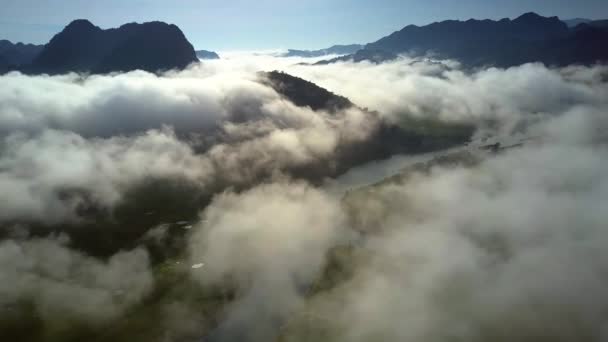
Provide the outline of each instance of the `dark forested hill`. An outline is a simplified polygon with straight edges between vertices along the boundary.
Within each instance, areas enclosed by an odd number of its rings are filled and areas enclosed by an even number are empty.
[[[306,80],[278,71],[273,71],[260,74],[263,82],[271,87],[280,94],[284,96],[297,106],[309,107],[313,110],[320,110],[335,111],[345,109],[353,106],[352,102],[347,98],[337,95]]]

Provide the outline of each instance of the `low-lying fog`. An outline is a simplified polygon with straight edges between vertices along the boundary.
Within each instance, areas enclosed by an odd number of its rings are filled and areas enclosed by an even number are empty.
[[[15,320],[15,308],[25,302],[51,336],[60,336],[68,330],[61,322],[83,322],[88,327],[102,326],[133,312],[133,307],[146,302],[159,284],[160,262],[139,236],[102,258],[82,246],[73,246],[70,237],[83,227],[90,236],[112,229],[112,239],[150,219],[147,235],[162,239],[170,232],[154,223],[185,220],[192,224],[176,254],[183,264],[200,266],[187,271],[201,288],[230,284],[234,296],[214,319],[183,298],[162,304],[165,314],[155,323],[176,340],[181,331],[198,331],[198,337],[221,341],[307,340],[311,335],[322,341],[601,341],[607,338],[608,235],[606,205],[608,198],[608,66],[555,68],[533,63],[509,69],[464,70],[454,61],[413,60],[406,57],[385,64],[343,63],[321,66],[302,65],[315,60],[275,57],[267,53],[233,53],[215,61],[205,61],[186,70],[159,76],[143,72],[109,75],[25,76],[15,72],[0,77],[0,254],[0,315]],[[336,180],[325,174],[313,179],[298,177],[300,170],[338,162],[345,149],[373,138],[372,132],[379,123],[405,124],[412,118],[423,118],[451,124],[475,125],[474,146],[455,148],[474,150],[485,143],[524,144],[497,154],[484,152],[477,163],[430,168],[399,182],[374,187],[371,195],[345,202],[342,192],[383,180],[415,162],[426,161],[450,151],[420,156],[401,156],[354,167]],[[296,106],[259,81],[258,71],[280,70],[345,96],[359,107],[333,113]],[[156,211],[121,222],[125,209],[146,205],[165,186],[179,191],[154,203],[159,208],[176,208],[157,218]],[[349,273],[322,289],[314,286],[327,275],[327,256],[345,247],[349,255],[340,264]],[[180,218],[184,200],[199,216]],[[133,193],[150,182],[154,182],[142,196]]]

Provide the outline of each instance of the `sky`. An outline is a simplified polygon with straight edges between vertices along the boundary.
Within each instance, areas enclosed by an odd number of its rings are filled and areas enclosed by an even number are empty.
[[[0,0],[0,39],[41,44],[45,43],[70,22],[75,19],[86,19],[103,28],[116,27],[128,22],[141,22],[159,20],[178,25],[197,49],[207,49],[219,51],[297,48],[307,49],[322,48],[335,44],[366,43],[374,41],[410,24],[422,25],[441,20],[454,19],[466,20],[470,18],[485,19],[514,18],[526,12],[533,11],[546,16],[558,16],[563,19],[579,17],[594,19],[608,18],[608,0],[363,0],[136,0]]]

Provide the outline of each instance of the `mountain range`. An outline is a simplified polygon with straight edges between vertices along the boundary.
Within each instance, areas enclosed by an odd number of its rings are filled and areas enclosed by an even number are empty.
[[[458,60],[466,67],[481,67],[488,66],[509,67],[531,62],[540,62],[552,66],[562,66],[574,64],[588,65],[608,61],[608,20],[591,20],[580,18],[563,21],[556,17],[544,17],[534,13],[527,13],[515,19],[455,21],[451,20],[439,22],[424,26],[411,25],[369,44],[336,45],[321,50],[288,50],[283,57],[318,57],[330,55],[342,55],[335,58],[314,63],[320,65],[344,61],[368,61],[379,63],[397,58],[400,53],[416,57],[427,56]],[[69,72],[101,73],[130,71],[138,69],[153,72],[171,69],[182,69],[200,59],[219,59],[217,53],[204,50],[195,51],[182,32],[177,26],[161,22],[131,23],[117,28],[104,30],[83,19],[73,21],[45,45],[33,45],[0,40],[0,73],[12,70],[18,70],[30,74],[57,74]]]
[[[541,62],[548,65],[561,66],[573,64],[591,64],[608,60],[608,21],[592,21],[571,27],[556,17],[544,17],[534,13],[527,13],[513,20],[505,18],[497,21],[472,19],[465,21],[448,20],[424,26],[409,25],[402,29],[365,46],[363,51],[374,51],[373,56],[378,56],[380,51],[389,54],[406,54],[417,57],[430,56],[457,60],[469,67],[493,66],[504,67],[514,66],[530,62]],[[361,51],[332,61],[355,60],[370,60],[370,58],[362,58]],[[320,63],[332,63],[331,59]]]

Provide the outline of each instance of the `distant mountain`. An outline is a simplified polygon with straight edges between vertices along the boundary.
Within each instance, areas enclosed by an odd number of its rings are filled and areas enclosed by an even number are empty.
[[[196,50],[196,55],[199,59],[208,60],[215,60],[220,59],[220,57],[216,52],[204,50],[198,50],[197,52]]]
[[[39,53],[43,50],[44,46],[42,45],[38,45],[18,43],[14,44],[7,40],[0,40],[0,56],[8,65],[15,66],[30,64]]]
[[[314,63],[314,65],[325,65],[334,63],[339,62],[353,62],[358,63],[363,61],[367,61],[376,64],[396,59],[398,58],[398,55],[392,52],[381,50],[362,49],[358,51],[353,54],[339,57],[328,60],[325,60]]]
[[[331,55],[345,55],[352,54],[361,49],[365,46],[358,44],[352,44],[350,45],[335,45],[325,49],[315,50],[300,50],[288,49],[287,53],[283,54],[283,57],[302,57],[309,58],[326,56]]]
[[[546,18],[533,13],[527,13],[514,20],[504,19],[497,21],[488,20],[446,21],[435,23],[421,27],[410,25],[403,29],[366,46],[366,49],[383,50],[398,53],[408,53],[414,55],[435,54],[443,58],[457,59],[469,65],[482,65],[486,64],[502,66],[508,66],[538,60],[539,49],[535,49],[547,41],[565,38],[569,32],[568,26],[556,17]]]
[[[45,73],[54,74],[70,72],[81,72],[102,73],[139,70],[154,72],[171,69],[183,69],[191,63],[198,61],[194,49],[177,26],[159,22],[152,22],[140,24],[134,23],[127,24],[115,29],[103,30],[86,20],[76,20],[71,23],[59,34],[55,35],[30,65],[22,70],[29,73]]]
[[[371,49],[391,51],[396,53],[403,52],[425,52],[435,50],[439,53],[466,54],[466,50],[472,48],[478,49],[479,45],[486,44],[494,45],[497,41],[504,42],[509,41],[515,43],[520,41],[531,42],[537,42],[549,39],[564,37],[568,34],[568,26],[556,17],[546,18],[533,13],[527,13],[514,20],[504,19],[499,21],[481,20],[456,21],[452,20],[434,23],[426,26],[419,27],[414,25],[410,25],[392,34],[366,46],[366,49]]]
[[[543,17],[534,13],[527,13],[513,20],[507,19],[496,21],[491,20],[443,21],[420,27],[412,24],[375,42],[366,45],[364,51],[375,51],[372,55],[377,56],[377,51],[395,54],[407,54],[415,57],[428,56],[458,60],[468,67],[490,66],[509,67],[531,62],[541,62],[548,65],[559,66],[574,64],[590,64],[608,60],[608,26],[605,21],[594,21],[571,28],[557,17]],[[335,61],[356,58],[346,57]],[[375,57],[374,62],[380,62]]]
[[[583,23],[589,23],[593,20],[590,19],[580,18],[576,18],[572,19],[568,19],[562,20],[568,27],[575,27]]]

